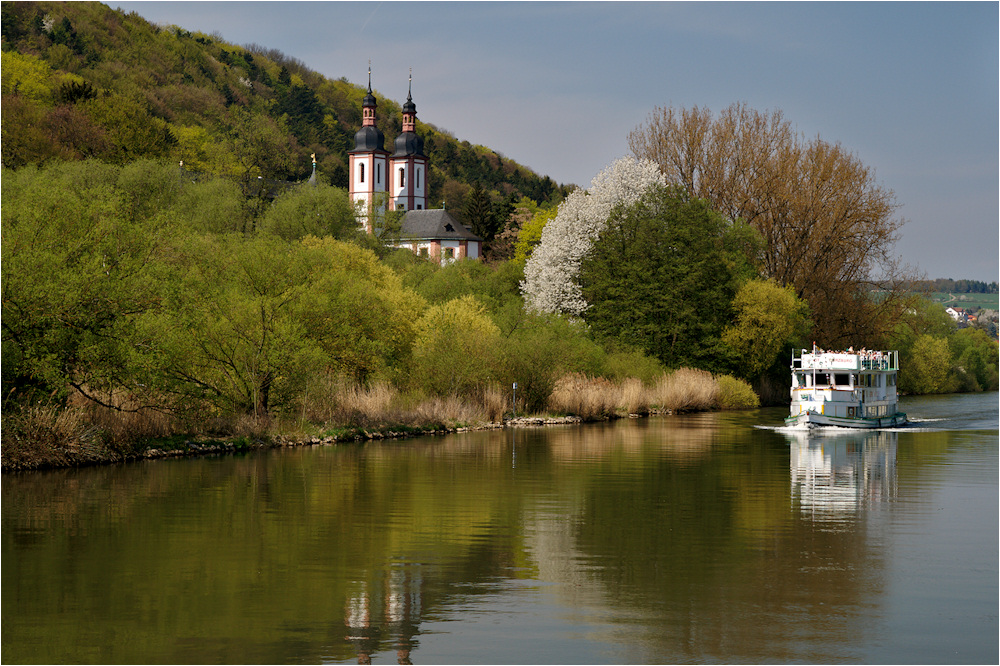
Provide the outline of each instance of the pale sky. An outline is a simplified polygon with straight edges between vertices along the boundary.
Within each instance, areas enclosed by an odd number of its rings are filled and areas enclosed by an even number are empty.
[[[375,93],[402,103],[406,99],[409,70],[413,70],[413,96],[419,119],[452,133],[458,139],[484,145],[558,182],[588,186],[594,175],[627,152],[627,134],[645,121],[656,106],[706,107],[716,114],[736,101],[761,111],[779,109],[803,136],[840,144],[874,170],[877,183],[894,192],[906,220],[896,254],[930,278],[946,277],[996,281],[1000,276],[1000,84],[997,2],[772,3],[652,2],[113,2],[109,6],[134,11],[150,21],[221,36],[225,41],[277,49],[323,75],[366,85],[369,59]]]

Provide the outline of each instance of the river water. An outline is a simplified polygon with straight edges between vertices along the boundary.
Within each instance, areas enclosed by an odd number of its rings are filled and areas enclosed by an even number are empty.
[[[533,663],[998,663],[998,396],[989,394],[909,398],[902,403],[916,425],[894,431],[801,433],[781,430],[782,409],[632,419],[602,424],[480,432],[394,442],[308,447],[196,459],[160,460],[86,469],[2,476],[2,662],[7,663]]]

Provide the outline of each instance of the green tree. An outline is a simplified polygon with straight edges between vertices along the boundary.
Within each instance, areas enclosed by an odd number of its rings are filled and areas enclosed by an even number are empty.
[[[193,182],[178,175],[178,180],[184,179],[178,195],[170,211],[174,223],[180,231],[195,234],[221,234],[239,232],[251,226],[245,198],[236,182],[226,178],[207,178]]]
[[[490,366],[490,359],[496,358],[500,343],[500,330],[473,296],[464,296],[428,308],[417,324],[417,334],[413,349],[413,378],[417,385],[436,395],[467,394],[483,386],[493,378],[493,370]]]
[[[117,94],[99,96],[80,105],[97,125],[103,128],[113,148],[108,157],[120,165],[140,158],[154,158],[166,156],[176,141],[166,121],[151,114],[148,104],[137,96]]]
[[[905,367],[901,366],[898,387],[901,392],[913,394],[928,394],[953,392],[958,386],[950,372],[952,365],[950,350],[946,339],[921,333],[914,342],[911,357]]]
[[[531,255],[534,249],[541,241],[542,232],[546,224],[556,216],[558,208],[538,211],[532,218],[521,226],[516,243],[514,261],[523,265]]]
[[[18,95],[38,102],[51,103],[52,99],[52,71],[46,62],[32,55],[4,50],[0,55],[0,66],[4,72],[0,83],[0,89],[3,95]]]
[[[495,233],[493,211],[493,204],[488,192],[484,190],[481,182],[476,181],[466,198],[463,212],[465,219],[471,227],[472,231],[486,242],[491,241]]]
[[[982,330],[977,328],[965,328],[957,331],[950,337],[949,344],[954,362],[954,370],[960,389],[968,391],[998,390],[998,344]]]
[[[291,170],[291,157],[294,153],[289,136],[280,124],[265,116],[235,106],[230,108],[228,116],[229,124],[228,144],[235,161],[233,172],[240,180],[246,192],[253,193],[259,189],[257,183],[259,179],[284,179]]]
[[[892,335],[888,337],[886,347],[900,351],[900,362],[899,385],[901,391],[909,393],[915,392],[909,376],[911,368],[915,362],[919,364],[915,356],[915,342],[923,335],[945,340],[957,330],[955,321],[947,314],[943,306],[924,298],[914,298],[912,305],[896,325]]]
[[[721,339],[731,350],[737,368],[742,377],[752,380],[773,365],[792,344],[805,342],[808,328],[808,305],[797,297],[792,287],[779,287],[773,280],[754,279],[746,282],[738,290],[732,303],[734,314],[732,324],[726,326]]]
[[[303,325],[295,317],[295,305],[309,289],[309,270],[283,240],[267,237],[257,238],[232,235],[184,238],[161,277],[164,309],[142,319],[143,344],[156,351],[152,372],[163,391],[176,397],[175,405],[181,407],[210,403],[223,413],[247,413],[263,419],[291,405],[310,375],[324,366],[324,355],[318,344],[306,336]]]
[[[309,290],[294,305],[295,317],[301,322],[305,334],[324,351],[326,368],[364,383],[374,378],[397,379],[395,375],[407,362],[416,333],[416,323],[426,308],[425,300],[402,284],[402,280],[370,251],[352,244],[337,241],[329,237],[322,239],[312,237],[303,239],[294,259],[306,269],[310,276]]]
[[[612,339],[644,350],[668,367],[690,366],[712,371],[725,370],[727,356],[721,340],[724,326],[732,320],[732,301],[739,283],[752,273],[742,252],[733,248],[747,232],[741,224],[728,222],[708,208],[706,201],[689,199],[681,188],[653,185],[633,206],[615,208],[604,230],[582,263],[579,278],[585,299],[590,305],[583,315],[599,339]]]
[[[2,209],[3,257],[0,267],[3,309],[2,317],[5,390],[30,391],[35,389],[61,397],[71,385],[97,399],[107,401],[109,393],[119,388],[138,389],[131,357],[135,342],[135,318],[159,307],[150,272],[167,230],[165,217],[154,214],[134,215],[127,175],[110,165],[90,161],[58,164],[42,170],[30,167],[4,172],[4,205]]]
[[[354,209],[346,191],[321,183],[298,186],[278,196],[264,214],[258,226],[259,232],[290,240],[297,240],[309,235],[322,238],[328,236],[344,240],[356,237],[360,231],[354,215]]]
[[[759,231],[764,242],[756,256],[763,275],[790,286],[809,303],[818,337],[824,346],[873,345],[891,330],[907,307],[907,279],[896,262],[893,247],[903,220],[895,216],[899,206],[892,191],[877,184],[874,171],[841,146],[818,139],[803,141],[779,111],[760,112],[735,103],[714,118],[708,109],[656,108],[647,122],[629,134],[628,143],[635,157],[655,161],[669,182],[680,184],[695,197],[705,198],[713,208],[731,220],[742,219]],[[871,295],[875,287],[882,290],[876,298]]]

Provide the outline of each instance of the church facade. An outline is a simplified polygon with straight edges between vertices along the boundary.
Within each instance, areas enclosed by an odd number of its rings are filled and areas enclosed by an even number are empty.
[[[404,247],[443,264],[460,258],[480,258],[482,240],[442,209],[427,210],[428,158],[423,152],[424,141],[416,132],[416,107],[412,100],[412,77],[406,102],[402,108],[402,132],[396,137],[392,153],[384,148],[384,134],[376,127],[377,101],[371,89],[371,76],[369,71],[369,87],[362,105],[362,126],[356,134],[354,148],[349,151],[349,191],[351,200],[359,210],[362,223],[368,233],[376,233],[379,219],[384,217],[387,210],[404,211],[398,247]]]

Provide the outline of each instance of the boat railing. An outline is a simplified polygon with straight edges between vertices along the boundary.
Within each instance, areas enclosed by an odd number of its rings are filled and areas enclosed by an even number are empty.
[[[802,358],[806,355],[812,355],[817,356],[823,354],[852,355],[859,356],[861,370],[880,370],[887,371],[899,369],[899,354],[897,350],[888,351],[874,350],[858,350],[836,351],[816,349],[812,350],[803,348],[799,350],[792,350],[792,369],[802,368]]]
[[[891,352],[868,352],[873,355],[868,357],[862,356],[861,361],[862,369],[887,370],[898,370],[898,350]]]

